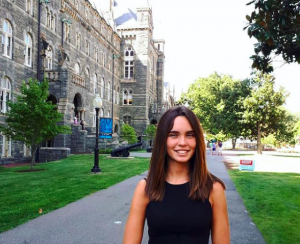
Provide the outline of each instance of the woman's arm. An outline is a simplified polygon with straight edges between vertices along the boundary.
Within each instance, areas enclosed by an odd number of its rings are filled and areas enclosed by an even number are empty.
[[[149,201],[148,197],[146,196],[145,191],[146,182],[145,180],[141,180],[138,184],[135,190],[131,205],[131,206],[128,218],[125,228],[124,236],[123,240],[123,244],[140,244],[142,240],[144,228],[146,207]]]
[[[225,191],[223,187],[218,181],[213,184],[213,188],[210,195],[210,200],[212,207],[212,244],[230,244],[230,236],[229,223],[226,200]]]

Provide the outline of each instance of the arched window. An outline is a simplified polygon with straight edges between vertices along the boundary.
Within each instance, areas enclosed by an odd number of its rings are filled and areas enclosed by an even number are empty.
[[[109,82],[108,81],[107,88],[107,100],[110,101],[111,87]]]
[[[130,90],[128,96],[128,104],[131,105],[132,105],[132,90]]]
[[[86,55],[88,55],[89,57],[90,53],[90,44],[88,40],[86,38],[86,48],[85,52],[86,50]]]
[[[0,106],[1,112],[5,113],[9,109],[7,103],[7,101],[11,100],[11,84],[10,80],[6,77],[5,76],[3,80],[2,78],[0,89],[0,97],[1,95],[0,102]]]
[[[128,103],[128,94],[127,90],[124,90],[123,93],[123,105],[127,105]]]
[[[51,20],[50,11],[48,7],[46,7],[46,27],[50,27],[51,23]]]
[[[53,27],[53,22],[52,21],[53,17],[53,13],[54,12],[50,11],[50,17],[49,22],[50,20],[49,25],[49,27],[52,31]]]
[[[125,116],[123,117],[123,121],[126,125],[127,124],[131,125],[131,116]]]
[[[117,91],[117,97],[116,104],[119,104],[120,98],[120,89],[118,86]]]
[[[99,62],[98,57],[98,48],[95,48],[94,51],[94,60],[98,63]]]
[[[97,94],[97,74],[95,74],[94,77],[94,94]]]
[[[110,118],[110,110],[107,110],[106,117]]]
[[[69,40],[70,28],[69,24],[68,23],[64,23],[64,41],[68,41]]]
[[[79,9],[79,5],[78,0],[76,0],[75,3],[75,7],[78,11]]]
[[[104,109],[102,107],[100,110],[100,117],[104,117]]]
[[[25,36],[25,48],[24,52],[25,58],[25,65],[29,66],[30,68],[32,65],[32,39],[30,34],[28,33],[26,33]]]
[[[52,63],[53,53],[52,48],[49,44],[46,50],[45,65],[45,69],[48,70],[52,70]]]
[[[89,16],[88,9],[86,9],[85,12],[85,16],[88,21]],[[87,7],[86,6],[86,8],[87,8]]]
[[[124,78],[127,79],[132,79],[134,75],[134,52],[132,47],[128,47],[125,49],[124,66]]]
[[[103,100],[104,96],[104,79],[102,76],[101,83],[101,89],[100,93],[102,93],[100,95]]]
[[[77,31],[76,36],[76,48],[79,50],[81,50],[81,36]]]
[[[32,2],[34,1],[30,0],[26,0],[26,12],[30,14],[34,13],[33,12],[33,3]]]
[[[90,72],[88,68],[86,68],[86,75],[88,79],[89,81],[90,79]]]
[[[129,92],[126,90],[124,90],[123,93],[123,105],[132,105],[132,90],[129,90]]]
[[[12,58],[12,27],[8,20],[4,20],[3,27],[2,44],[2,51],[3,55],[9,58]]]
[[[52,30],[55,31],[56,29],[56,17],[55,13],[52,17]]]
[[[78,75],[79,75],[80,71],[80,66],[78,62],[75,64],[75,74]]]

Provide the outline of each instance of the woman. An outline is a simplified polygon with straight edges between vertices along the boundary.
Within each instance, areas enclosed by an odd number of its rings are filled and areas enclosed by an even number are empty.
[[[211,232],[213,244],[226,244],[230,243],[229,225],[225,192],[225,185],[220,179],[209,173],[206,163],[206,150],[203,132],[198,119],[192,111],[185,107],[176,107],[170,109],[164,113],[160,120],[158,125],[147,179],[140,181],[137,186],[133,197],[130,211],[125,230],[123,244],[140,244],[142,239],[145,220],[147,218],[149,238],[149,244],[166,244],[170,243],[197,244],[208,243],[210,232]]]

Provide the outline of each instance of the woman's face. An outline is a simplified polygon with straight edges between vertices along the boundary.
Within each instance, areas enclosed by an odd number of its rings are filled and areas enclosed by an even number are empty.
[[[185,163],[189,162],[195,151],[196,146],[196,142],[195,133],[192,128],[189,122],[185,116],[179,116],[175,118],[173,127],[169,133],[167,139],[167,146],[168,162],[171,163],[173,162],[178,163]]]

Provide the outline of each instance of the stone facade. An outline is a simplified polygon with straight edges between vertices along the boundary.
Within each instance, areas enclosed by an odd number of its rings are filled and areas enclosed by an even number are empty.
[[[130,123],[135,129],[138,135],[142,135],[149,123],[157,123],[162,109],[164,84],[163,80],[164,60],[164,40],[153,40],[152,9],[145,3],[144,7],[136,8],[132,10],[136,15],[135,21],[129,24],[116,15],[121,13],[116,1],[102,0],[103,4],[98,7],[85,0],[53,0],[49,1],[19,0],[0,0],[0,32],[2,43],[0,51],[1,108],[0,123],[5,123],[6,99],[14,100],[14,93],[19,94],[21,83],[31,78],[43,80],[44,75],[49,81],[49,100],[58,105],[58,111],[64,115],[62,124],[72,126],[72,135],[59,135],[50,142],[45,142],[43,146],[59,148],[70,148],[72,153],[80,153],[93,152],[95,140],[95,130],[96,116],[93,101],[95,94],[99,93],[104,105],[100,110],[100,117],[113,117],[113,131],[118,134],[123,123]],[[12,159],[21,160],[30,156],[28,149],[18,142],[11,142],[1,135],[0,146],[1,163]],[[84,120],[85,124],[84,130],[79,126],[74,124],[75,115],[79,120]],[[100,143],[107,145],[110,141],[100,141]]]

